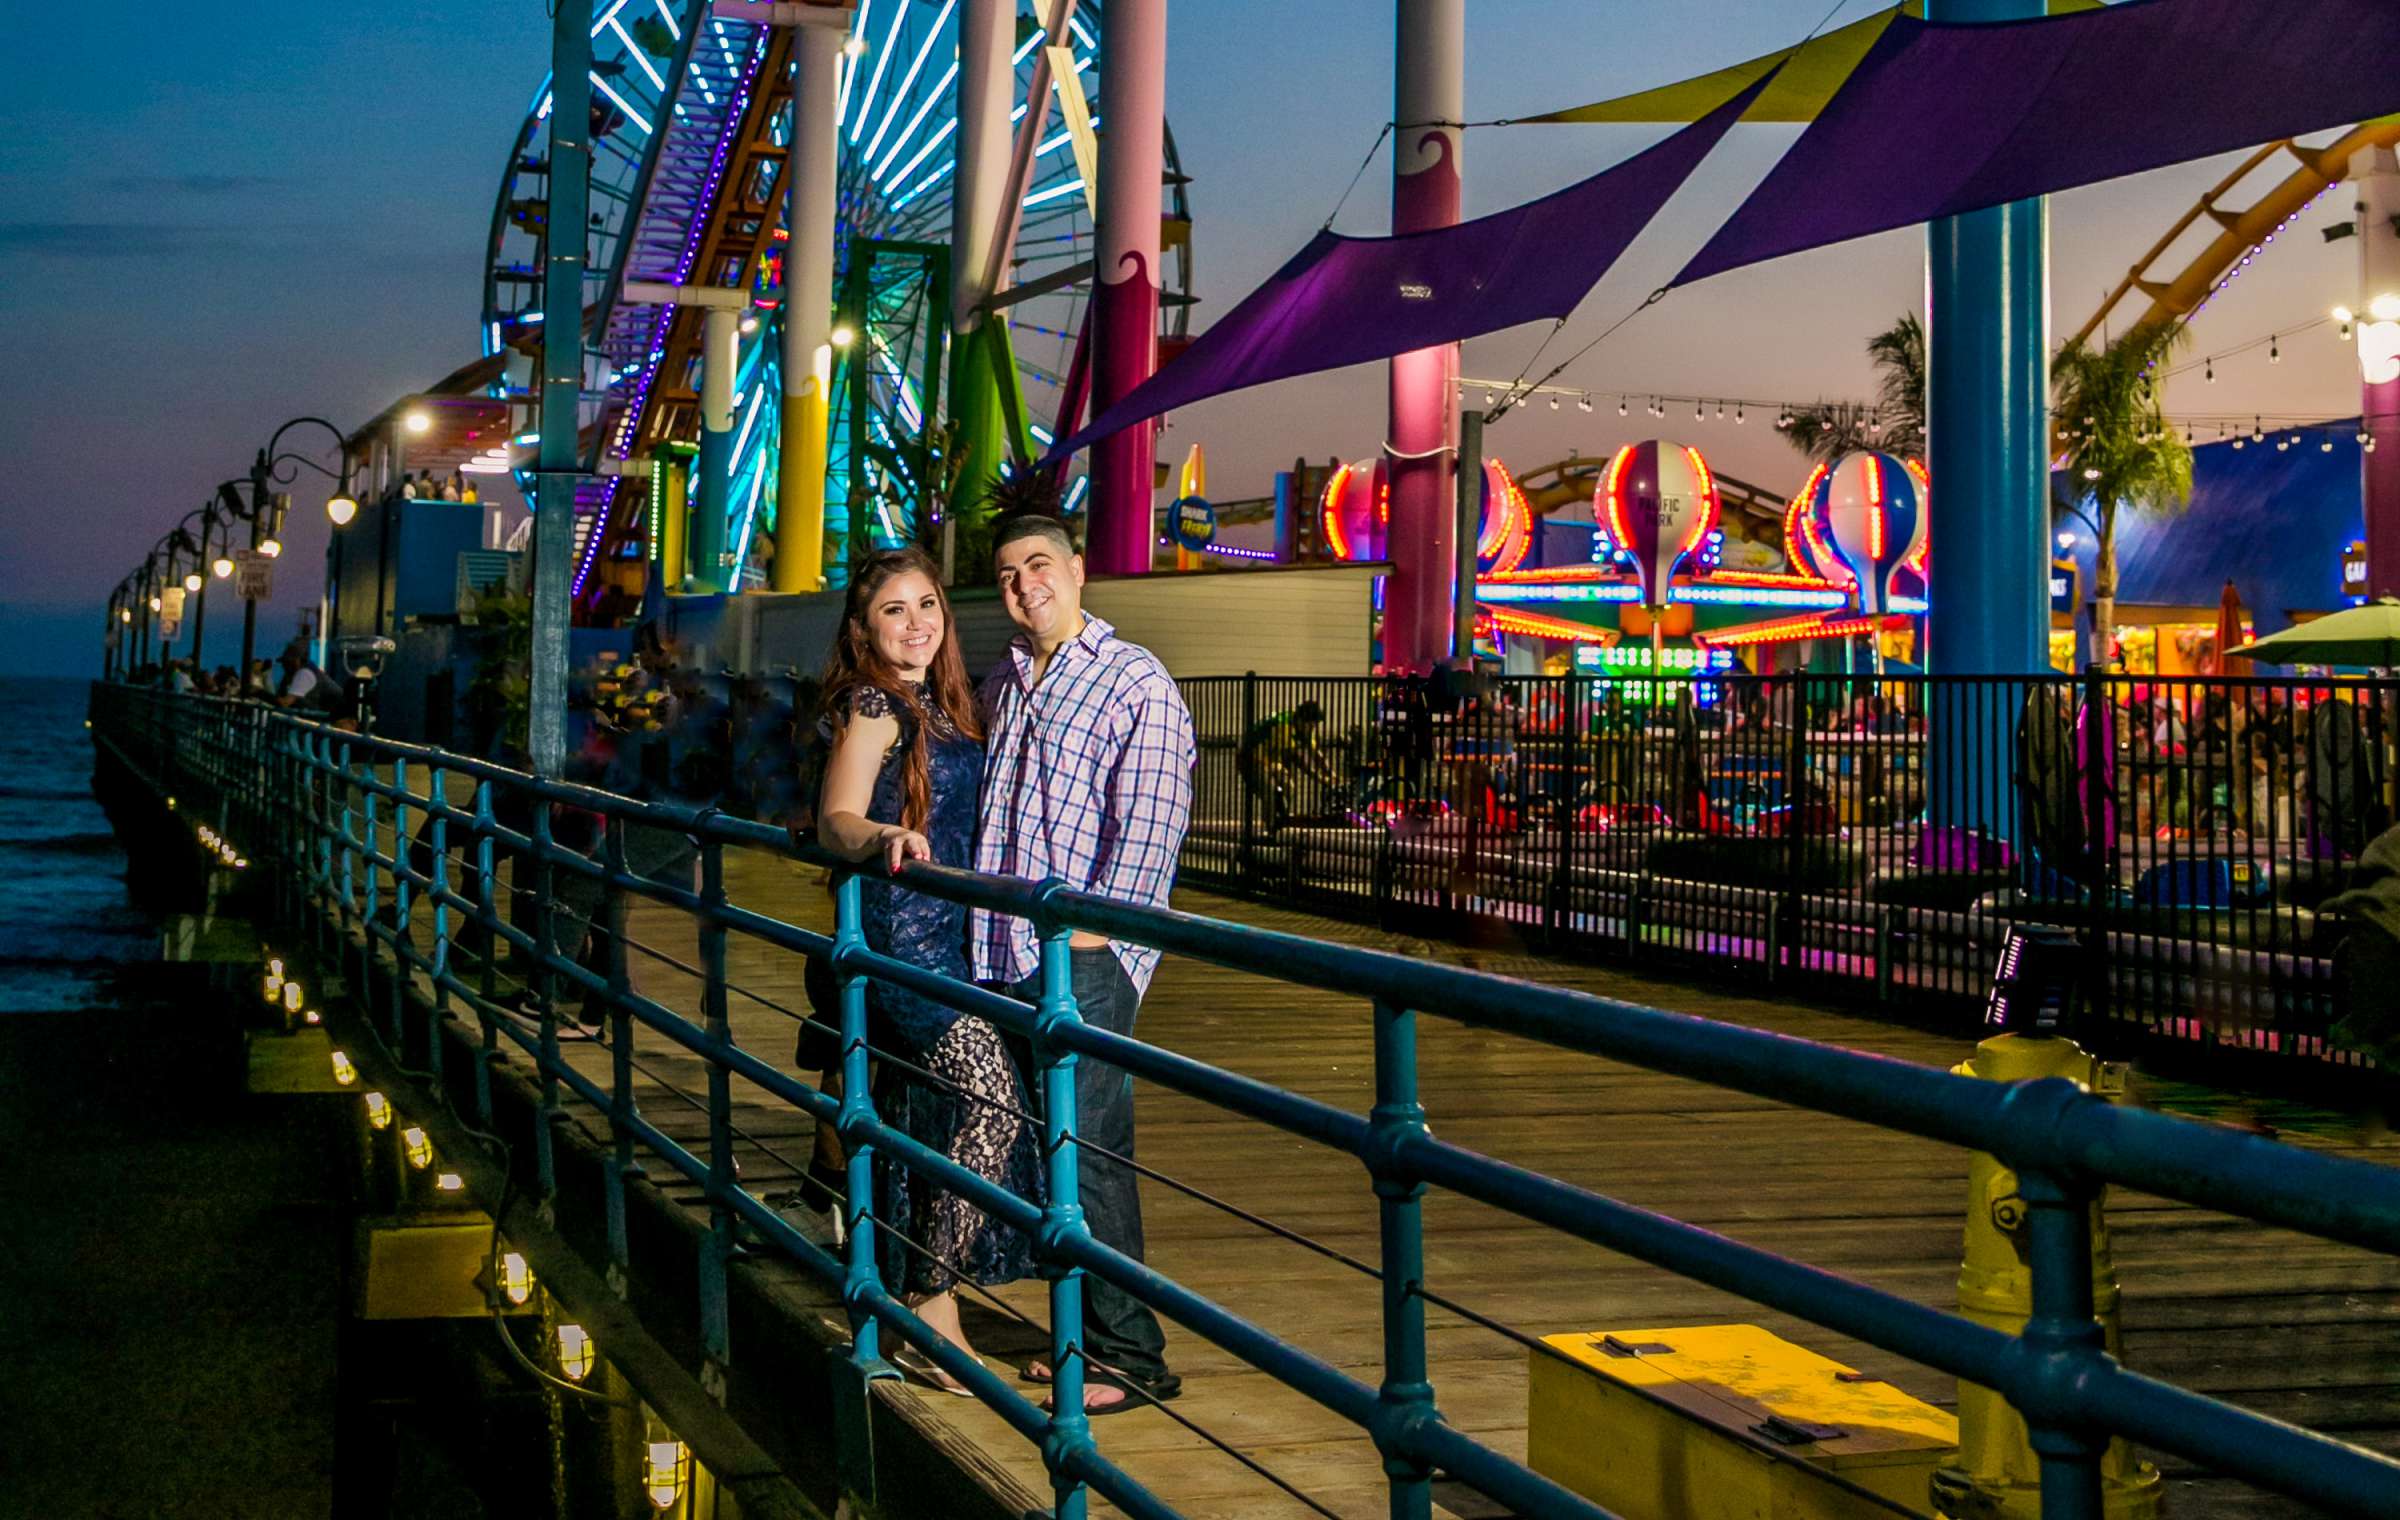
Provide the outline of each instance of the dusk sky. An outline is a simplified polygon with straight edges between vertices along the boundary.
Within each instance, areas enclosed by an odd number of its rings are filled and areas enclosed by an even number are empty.
[[[364,8],[256,0],[240,7],[29,7],[15,17],[10,87],[0,107],[0,305],[16,347],[0,395],[0,637],[19,673],[93,673],[108,589],[288,417],[315,412],[347,427],[475,356],[483,243],[503,157],[547,63],[547,19],[533,0],[436,0]],[[1330,211],[1390,111],[1391,0],[1171,0],[1170,117],[1192,185],[1200,328],[1303,244]],[[1898,233],[1739,272],[1673,295],[1581,361],[1563,380],[1593,389],[1795,399],[1865,393],[1864,337],[1922,301],[1921,234]],[[1466,86],[1470,118],[1520,116],[1680,78],[1791,42],[1820,12],[1765,0],[1473,0]],[[2354,290],[2354,244],[2323,244],[2314,228],[2348,214],[2330,196],[2202,318],[2169,410],[2347,416],[2358,404],[2350,353],[2323,328],[2219,364],[2217,384],[2202,384],[2198,359],[2312,322]],[[1205,442],[1219,497],[1258,495],[1294,456],[1370,455],[1382,437],[1383,371],[1374,366],[1289,382],[1178,413],[1161,450]],[[2213,161],[2058,197],[2053,204],[2053,333],[2061,338],[2227,164]],[[1633,308],[1698,246],[1798,129],[1740,127],[1550,346],[1551,363]],[[1601,126],[1484,128],[1470,132],[1463,159],[1469,215],[1515,203],[1605,167],[1656,138],[1658,131]],[[1521,470],[1647,435],[1640,406],[1622,420],[1608,401],[1589,415],[1537,406],[1493,430],[1486,446]],[[1789,489],[1802,471],[1764,418],[1694,424],[1687,410],[1664,427],[1736,476]],[[314,598],[325,537],[321,482],[302,480],[276,602],[262,610],[260,649],[275,649]],[[1467,345],[1466,374],[1515,375],[1543,334],[1524,328]],[[1335,225],[1361,234],[1386,227],[1389,157],[1377,156]],[[239,604],[215,598],[211,661],[231,657]],[[316,452],[324,435],[296,432],[288,443]]]

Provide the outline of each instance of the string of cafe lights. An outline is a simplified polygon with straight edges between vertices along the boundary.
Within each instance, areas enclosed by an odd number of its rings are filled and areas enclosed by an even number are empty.
[[[1680,418],[1687,408],[1694,423],[1726,422],[1744,426],[1754,414],[1781,431],[1808,417],[1859,419],[1870,437],[1883,430],[1879,407],[1863,402],[1818,400],[1806,402],[1769,398],[1634,391],[1611,391],[1553,384],[1514,387],[1514,397],[1523,405],[1540,396],[1554,413],[1570,404],[1586,415],[1612,404],[1619,418],[1632,416],[1637,407],[1648,419]],[[2340,433],[2351,432],[2355,442],[2372,453],[2376,441],[2366,429],[2313,414],[2216,411],[2177,411],[2163,415],[2168,428],[2182,432],[2190,445],[2226,440],[2236,446],[2273,444],[2284,450],[2314,439],[2329,453]],[[2264,350],[2271,364],[2281,363],[2281,340],[2337,324],[2342,341],[2351,340],[2354,324],[2350,314],[2338,308],[2332,314],[2215,351],[2164,372],[2162,380],[2196,371],[2213,384],[2218,363]],[[1464,378],[1458,383],[1462,405],[1479,389],[1487,411],[1513,390],[1510,382]]]
[[[1612,402],[1619,417],[1630,416],[1637,404],[1646,416],[1662,420],[1689,408],[1694,422],[1722,421],[1744,426],[1754,414],[1777,429],[1789,429],[1798,419],[1814,414],[1865,415],[1870,432],[1881,430],[1880,409],[1863,403],[1818,401],[1802,403],[1752,397],[1684,395],[1660,392],[1614,392],[1548,384],[1514,387],[1513,397],[1523,404],[1533,397],[1546,397],[1550,411],[1557,412],[1568,403],[1587,415]],[[1462,379],[1458,384],[1462,403],[1479,390],[1487,412],[1512,392],[1510,382]]]

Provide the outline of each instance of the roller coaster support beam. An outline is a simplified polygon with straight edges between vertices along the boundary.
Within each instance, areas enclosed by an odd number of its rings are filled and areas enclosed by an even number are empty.
[[[1928,618],[1929,671],[1939,675],[2027,675],[2048,670],[2049,500],[2046,448],[2048,287],[2046,203],[2036,198],[1938,220],[1928,227],[1929,375],[1929,468],[1935,487],[1932,532],[1943,558],[1942,594]],[[2015,810],[2010,796],[1979,797],[1967,786],[1968,767],[1989,761],[1969,753],[1964,734],[1932,734],[1932,795],[1937,820],[2012,837]],[[2043,0],[1927,0],[1928,21],[1984,23],[2040,18]],[[1971,806],[1973,816],[1942,816]]]
[[[848,6],[783,4],[763,8],[769,20],[797,27],[792,42],[792,119],[785,173],[787,246],[785,258],[776,526],[770,583],[776,592],[809,592],[822,588],[825,578],[824,524],[832,354],[832,322],[838,126],[835,115],[841,48],[853,13]],[[730,566],[726,575],[738,587],[740,566]]]
[[[1448,344],[1395,357],[1389,364],[1389,424],[1385,446],[1391,484],[1387,550],[1394,566],[1385,587],[1382,653],[1387,671],[1423,672],[1450,653],[1452,632],[1453,500],[1458,463],[1455,402],[1460,347]],[[1398,0],[1391,231],[1400,235],[1454,225],[1460,214],[1465,0]]]
[[[2375,447],[2361,458],[2368,597],[2400,596],[2400,219],[2400,163],[2390,146],[2361,147],[2351,161],[2360,275],[2357,345],[2362,374],[2362,429]]]
[[[580,408],[584,363],[583,332],[590,166],[592,0],[553,0],[552,105],[549,122],[545,259],[537,491],[533,544],[528,746],[535,774],[556,779],[564,768],[570,584],[576,490],[581,475]]]
[[[1090,414],[1096,417],[1147,379],[1155,369],[1159,294],[1166,59],[1166,0],[1117,0],[1108,9],[1102,42],[1097,249],[1092,325],[1093,385]],[[1156,427],[1146,423],[1120,430],[1092,446],[1091,506],[1086,551],[1092,569],[1102,573],[1135,574],[1148,572],[1153,556]]]
[[[693,519],[687,556],[690,590],[715,594],[739,582],[725,561],[733,454],[734,377],[738,358],[739,319],[749,304],[749,293],[741,288],[631,281],[625,285],[624,300],[697,307],[703,311],[700,388],[701,428]],[[670,582],[669,590],[685,589]]]

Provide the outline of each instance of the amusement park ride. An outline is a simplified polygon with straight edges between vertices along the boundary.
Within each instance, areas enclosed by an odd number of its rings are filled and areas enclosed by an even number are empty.
[[[956,184],[961,29],[972,3],[864,0],[850,12],[838,72],[833,360],[824,525],[834,575],[849,547],[917,541],[951,500],[972,501],[1003,466],[1032,460],[1090,392],[1089,315],[1096,243],[1087,173],[1107,4],[1051,4],[1066,19],[1059,37],[1023,17],[1007,48],[1011,133],[1021,133],[1031,101],[1046,129],[1022,147],[1025,177],[1011,225],[967,233]],[[670,535],[651,531],[669,497],[688,497],[694,510],[686,563],[664,577],[674,589],[739,590],[754,542],[776,522],[786,230],[783,211],[796,27],[770,25],[705,0],[608,0],[594,19],[591,208],[585,283],[587,333],[581,432],[597,470],[577,489],[574,591],[587,606],[612,579],[636,591]],[[544,80],[511,149],[493,213],[483,294],[483,340],[494,396],[528,396],[540,331],[548,166],[542,147],[552,92]],[[721,504],[706,477],[666,487],[707,445],[703,310],[639,298],[644,283],[746,291],[735,328]],[[1161,341],[1172,346],[1189,320],[1190,209],[1171,135],[1165,138]],[[531,496],[529,434],[490,446],[463,466],[471,473],[516,474]],[[1009,249],[995,293],[956,309],[988,276],[953,267],[962,247],[988,254],[995,243]],[[943,418],[982,417],[986,459],[961,459]],[[1008,318],[975,326],[981,342],[951,342],[955,318],[991,312]],[[1066,501],[1079,506],[1087,485],[1079,470],[1066,483]]]
[[[585,325],[570,585],[579,612],[652,584],[691,594],[840,585],[846,559],[863,548],[942,539],[1008,473],[1049,471],[1067,513],[1086,513],[1096,494],[1146,498],[1151,481],[1107,464],[1108,446],[1050,461],[1043,454],[1123,390],[1127,362],[1094,338],[1105,216],[1106,40],[1112,15],[1136,15],[1145,50],[1156,0],[860,0],[852,6],[732,0],[601,0],[592,19],[589,210],[582,273]],[[1519,475],[1486,459],[1464,514],[1451,505],[1462,385],[1451,345],[1391,359],[1391,420],[1382,455],[1341,469],[1298,510],[1300,559],[1389,559],[1385,653],[1417,666],[1450,651],[1452,538],[1461,515],[1473,526],[1478,636],[1530,635],[1574,647],[1688,634],[1717,651],[1892,629],[1923,614],[1923,547],[1898,568],[1891,606],[1869,609],[1827,517],[1799,510],[1821,479],[1790,498],[1720,476],[1701,461],[1717,516],[1649,593],[1608,530],[1607,456],[1553,462]],[[2160,240],[2082,330],[2144,297],[2149,316],[2187,321],[2335,185],[2400,211],[2399,122],[2357,125],[2321,149],[2284,138],[2258,149]],[[510,149],[491,220],[480,324],[485,360],[465,371],[486,407],[448,447],[412,446],[411,460],[537,485],[531,424],[550,245],[549,82],[543,82]],[[787,288],[795,84],[812,31],[838,50],[832,80],[832,186],[829,366],[823,385],[822,537],[784,551],[782,499],[815,468],[813,455],[787,455],[795,352]],[[1454,0],[1401,5],[1394,119],[1423,122],[1394,155],[1393,229],[1442,230],[1457,223],[1461,136],[1454,128],[1464,12]],[[1745,120],[1810,122],[1894,23],[1889,13],[1694,79],[1530,120],[1689,122],[1755,85]],[[2048,561],[2046,493],[2010,515],[2043,519],[1999,547],[1981,542],[1975,516],[1949,536],[1963,596],[2023,581],[1998,621],[1962,610],[1955,640],[2007,624],[2002,643],[2046,650],[2046,619],[2023,638]],[[1187,341],[1193,270],[1188,178],[1159,119],[1158,310],[1137,316],[1161,365]],[[2366,381],[2367,474],[2368,542],[2400,545],[2400,366]],[[1941,0],[1940,20],[2088,11],[2092,0]],[[1234,543],[1182,543],[1175,564],[1294,555],[1289,535],[1272,552]],[[1577,519],[1590,503],[1596,551],[1566,566],[1546,522]],[[1978,502],[1995,490],[1987,438],[1953,489]],[[2361,335],[2400,327],[2371,311],[2382,274],[2366,268],[2358,298]],[[1727,538],[1781,551],[1702,563]],[[1147,542],[1109,549],[1119,571],[1148,567]],[[2012,493],[2048,472],[2009,453]],[[1586,603],[1607,609],[1616,627],[1561,616]],[[2270,186],[2242,210],[2226,204],[2262,179]]]

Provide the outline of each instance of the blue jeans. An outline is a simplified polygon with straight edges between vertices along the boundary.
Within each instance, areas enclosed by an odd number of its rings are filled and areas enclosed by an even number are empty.
[[[1090,1231],[1098,1241],[1140,1262],[1145,1254],[1137,1174],[1117,1159],[1095,1153],[1095,1146],[1129,1159],[1134,1156],[1135,1136],[1132,1077],[1126,1070],[1080,1055],[1076,1067],[1079,1136],[1090,1143],[1080,1157],[1081,1202]],[[1084,1282],[1084,1348],[1090,1357],[1147,1384],[1170,1378],[1163,1355],[1166,1340],[1156,1316],[1147,1305],[1113,1285],[1087,1273]],[[1132,1036],[1141,998],[1111,949],[1076,949],[1072,952],[1073,990],[1083,1022],[1112,1033]],[[1014,984],[1013,995],[1031,1004],[1040,1001],[1039,975]]]

